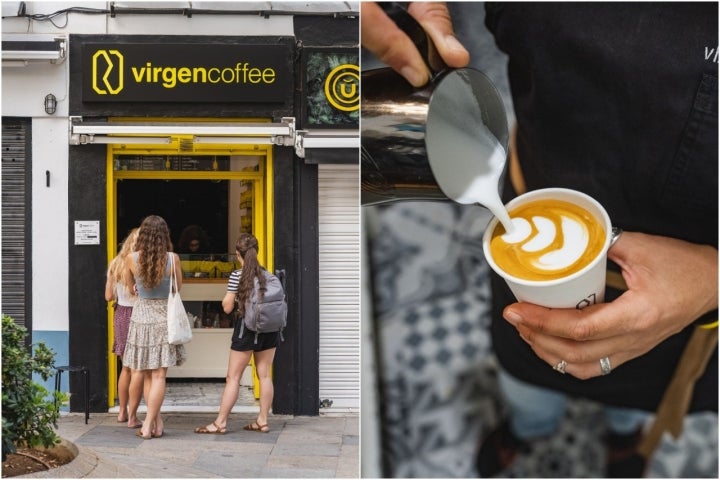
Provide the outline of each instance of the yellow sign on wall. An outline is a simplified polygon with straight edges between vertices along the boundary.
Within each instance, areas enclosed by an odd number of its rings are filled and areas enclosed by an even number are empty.
[[[357,49],[349,48],[319,48],[303,50],[302,64],[305,76],[302,87],[306,94],[303,99],[303,115],[300,122],[302,128],[357,128],[359,123],[360,105],[360,78],[359,57]]]
[[[360,91],[359,87],[360,79],[358,65],[344,64],[333,69],[326,78],[324,89],[327,100],[337,109],[347,112],[351,112],[357,110],[360,105]]]
[[[285,44],[201,43],[136,43],[129,38],[122,41],[90,42],[82,44],[82,98],[84,102],[249,102],[258,103],[265,102],[280,103],[288,100],[292,93],[292,45],[288,40]]]

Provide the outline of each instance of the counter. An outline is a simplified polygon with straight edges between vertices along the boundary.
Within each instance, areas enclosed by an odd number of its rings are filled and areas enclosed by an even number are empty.
[[[227,372],[230,344],[233,328],[193,328],[193,339],[185,346],[188,358],[183,366],[169,368],[167,374],[168,378],[225,378]],[[225,294],[227,286],[227,278],[183,278],[183,283],[180,291],[183,302],[220,302]],[[244,374],[240,385],[252,385],[252,376],[249,367]],[[186,304],[186,310],[190,310]]]

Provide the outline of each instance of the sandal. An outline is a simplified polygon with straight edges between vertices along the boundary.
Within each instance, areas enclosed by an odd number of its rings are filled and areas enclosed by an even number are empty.
[[[203,426],[195,428],[194,432],[200,434],[224,434],[228,431],[226,427],[220,428],[214,421],[211,423],[215,428],[217,430],[210,430],[206,427],[208,426]]]
[[[152,433],[147,436],[144,435],[141,428],[140,428],[136,430],[135,435],[145,440],[149,440],[149,439],[153,438]]]
[[[257,422],[253,422],[250,424],[248,424],[242,428],[247,431],[252,431],[262,433],[266,433],[270,432],[268,424],[263,425],[259,425],[259,423]]]

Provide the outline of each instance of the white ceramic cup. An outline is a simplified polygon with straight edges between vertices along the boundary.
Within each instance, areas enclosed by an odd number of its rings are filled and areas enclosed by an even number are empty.
[[[529,192],[515,198],[506,205],[506,210],[511,211],[517,207],[533,201],[546,199],[561,200],[580,206],[593,215],[605,230],[605,239],[601,251],[590,263],[580,270],[565,277],[546,281],[528,280],[516,277],[503,271],[493,260],[490,249],[490,240],[499,220],[495,217],[491,220],[483,237],[483,250],[490,267],[504,279],[518,301],[531,303],[551,308],[574,308],[581,309],[587,306],[604,301],[606,277],[607,253],[611,244],[612,226],[607,212],[597,201],[585,194],[574,190],[559,188],[549,188]]]

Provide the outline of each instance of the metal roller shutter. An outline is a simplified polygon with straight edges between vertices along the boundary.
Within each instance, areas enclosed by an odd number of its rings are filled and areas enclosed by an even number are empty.
[[[360,272],[359,165],[320,164],[318,168],[319,188],[319,300],[320,304],[319,391],[321,403],[325,400],[331,400],[333,408],[358,409],[360,388],[359,348],[360,336]]]
[[[11,316],[17,324],[22,325],[31,330],[26,312],[26,264],[25,260],[26,234],[26,199],[29,186],[26,180],[26,170],[30,125],[28,120],[9,118],[3,118],[2,127],[2,287],[2,313]]]

